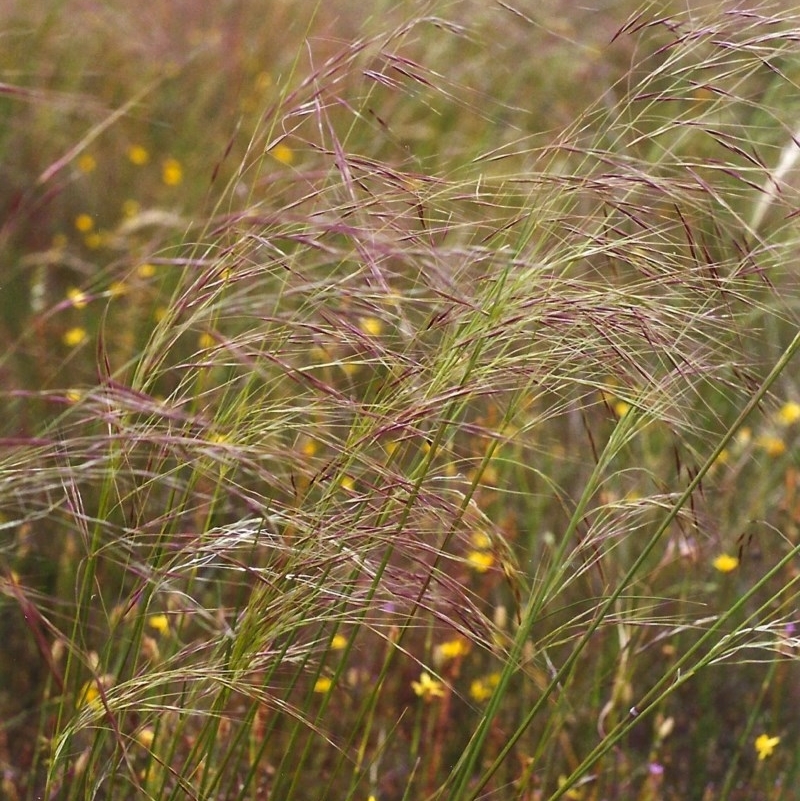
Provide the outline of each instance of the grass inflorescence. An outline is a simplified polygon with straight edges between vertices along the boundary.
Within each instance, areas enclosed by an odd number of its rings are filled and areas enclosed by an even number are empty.
[[[351,4],[274,3],[268,18],[258,3],[242,0],[229,7],[166,4],[145,18],[122,3],[10,3],[0,62],[3,352],[0,436],[0,792],[9,799],[544,799],[787,799],[799,773],[796,717],[800,395],[791,360],[800,345],[795,301],[798,17],[780,3],[692,8],[622,3],[601,14],[563,4],[448,2],[380,3],[357,14]]]

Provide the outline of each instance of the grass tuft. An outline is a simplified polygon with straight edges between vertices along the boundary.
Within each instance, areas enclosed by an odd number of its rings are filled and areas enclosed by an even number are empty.
[[[10,3],[0,65],[3,351],[0,443],[0,794],[11,799],[425,799],[780,798],[798,775],[796,715],[799,391],[791,362],[800,344],[795,296],[798,18],[784,3],[732,8],[624,3],[601,12],[558,4],[532,9],[506,2],[379,4],[356,15],[347,3],[259,5],[241,0],[228,9],[167,5],[134,22],[125,3]]]

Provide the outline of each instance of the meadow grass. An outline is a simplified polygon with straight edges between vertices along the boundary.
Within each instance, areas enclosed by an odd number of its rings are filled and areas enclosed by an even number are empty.
[[[797,45],[800,23],[787,4],[616,4],[596,13],[566,4],[460,2],[300,3],[159,4],[144,14],[122,2],[6,3],[0,65],[2,392],[0,435],[0,762],[3,797],[11,799],[618,799],[791,799],[797,778],[798,390],[792,359],[797,349]]]

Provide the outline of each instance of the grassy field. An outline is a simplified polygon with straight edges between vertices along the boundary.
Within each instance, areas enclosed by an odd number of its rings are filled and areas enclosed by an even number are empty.
[[[800,544],[800,382],[797,377],[800,129],[800,20],[790,3],[606,3],[594,11],[560,1],[166,2],[133,6],[120,0],[5,0],[0,11],[0,324],[0,797],[17,800],[248,799],[367,801],[794,799],[800,777],[798,559]]]

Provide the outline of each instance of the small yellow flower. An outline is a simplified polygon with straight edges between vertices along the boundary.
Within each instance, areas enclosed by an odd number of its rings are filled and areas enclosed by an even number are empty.
[[[764,733],[757,737],[754,744],[760,762],[771,756],[775,748],[780,743],[780,736],[771,737]]]
[[[467,555],[467,559],[472,569],[479,573],[483,573],[487,572],[494,562],[494,558],[492,554],[486,551],[472,550]]]
[[[419,681],[412,681],[411,685],[413,690],[416,695],[426,701],[430,701],[437,697],[444,697],[444,687],[442,683],[432,678],[426,671],[421,672]]]
[[[469,693],[473,700],[480,703],[488,699],[499,683],[500,679],[500,673],[494,672],[486,676],[476,679],[471,682]]]
[[[156,267],[152,264],[148,263],[144,263],[139,265],[136,269],[137,274],[140,278],[145,279],[150,278],[154,276],[156,272]]]
[[[348,492],[352,492],[355,488],[355,480],[350,476],[345,475],[341,478],[340,483],[341,488]]]
[[[337,633],[333,638],[330,646],[332,650],[343,650],[347,646],[348,642],[347,638],[344,635]]]
[[[786,426],[790,425],[800,420],[800,403],[793,401],[791,401],[784,404],[779,411],[777,416],[780,423]]]
[[[183,170],[180,162],[173,158],[166,158],[162,165],[162,180],[165,185],[170,186],[177,186],[183,181]]]
[[[583,791],[577,787],[572,787],[564,793],[564,796],[572,801],[580,801],[583,797]],[[558,784],[559,788],[563,788],[567,781],[567,777],[561,774],[558,778]]]
[[[613,405],[613,409],[618,418],[622,418],[628,413],[631,407],[627,402],[623,401],[618,401]]]
[[[163,635],[168,634],[170,629],[168,616],[162,613],[160,614],[151,615],[148,619],[148,625]]]
[[[136,216],[140,212],[141,206],[139,202],[134,199],[128,198],[122,204],[121,210],[123,217],[130,219]]]
[[[94,681],[87,681],[82,687],[79,693],[77,705],[79,709],[84,706],[90,706],[94,708],[100,708],[101,705],[99,701],[100,693],[98,686]]]
[[[97,165],[96,160],[91,154],[83,154],[78,158],[77,165],[80,171],[86,174],[93,172],[96,168]]]
[[[88,706],[98,711],[102,706],[101,688],[104,693],[114,685],[114,676],[110,674],[103,674],[103,675],[85,682],[78,694],[77,701],[77,708]]]
[[[455,639],[444,642],[437,646],[435,651],[435,655],[438,662],[443,662],[453,660],[466,655],[470,649],[470,645],[468,641],[461,638],[455,638]]]
[[[725,573],[731,572],[737,568],[739,564],[738,558],[727,554],[721,554],[714,559],[712,563],[713,567],[720,572]]]
[[[72,287],[67,292],[67,297],[72,305],[77,309],[82,309],[89,303],[89,299],[85,292],[77,288]]]
[[[377,337],[383,332],[383,322],[377,318],[371,317],[361,318],[360,327],[363,332],[368,335]]]
[[[758,438],[757,445],[766,452],[769,457],[777,458],[786,452],[786,443],[780,438],[773,435],[763,435]]]
[[[96,250],[104,246],[108,240],[108,233],[104,231],[94,231],[84,235],[84,243],[88,249]]]
[[[81,398],[81,392],[76,389],[68,389],[65,394],[67,401],[72,404],[79,402]]]
[[[135,734],[135,738],[139,744],[148,749],[152,746],[155,738],[155,733],[152,727],[143,727]]]
[[[120,297],[124,295],[128,292],[129,288],[124,282],[120,281],[115,281],[110,285],[108,289],[108,293],[110,297]]]
[[[471,535],[471,542],[476,549],[486,550],[492,547],[492,540],[489,534],[482,530],[476,530]]]
[[[215,344],[215,339],[210,333],[206,332],[201,334],[198,338],[198,346],[203,349],[212,348]]]
[[[484,680],[479,678],[472,681],[470,685],[469,694],[472,699],[479,703],[486,701],[492,695],[492,689]]]
[[[313,690],[314,693],[324,694],[330,691],[333,684],[332,679],[328,677],[319,677],[316,681]]]
[[[303,455],[307,457],[313,457],[318,452],[319,446],[317,441],[313,439],[309,438],[303,441],[301,445],[300,450]]]
[[[127,156],[131,163],[137,166],[142,166],[148,163],[150,158],[149,153],[143,146],[135,144],[129,147],[127,151]]]
[[[727,464],[730,460],[730,451],[726,448],[721,451],[718,456],[714,463],[714,466],[722,465],[723,466]]]
[[[82,233],[87,233],[94,228],[94,219],[88,214],[84,213],[77,216],[74,223],[77,230]]]
[[[78,694],[78,707],[87,706],[94,706],[100,696],[100,691],[97,686],[93,681],[87,681],[83,686]]]
[[[269,151],[274,158],[281,163],[287,165],[291,165],[294,161],[294,153],[291,148],[284,144],[278,144]]]
[[[62,342],[69,347],[76,347],[84,343],[88,339],[88,334],[84,328],[76,326],[69,329],[62,334]]]

